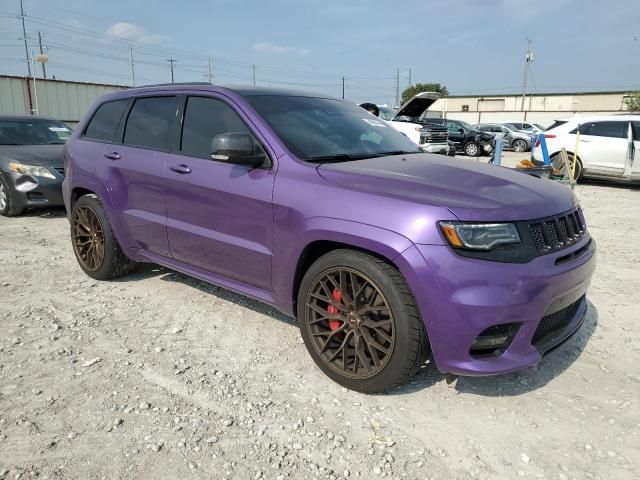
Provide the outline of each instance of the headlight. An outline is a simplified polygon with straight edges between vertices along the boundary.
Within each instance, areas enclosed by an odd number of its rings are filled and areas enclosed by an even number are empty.
[[[520,243],[520,238],[516,226],[511,223],[481,224],[477,224],[446,222],[440,222],[440,227],[445,237],[453,248],[464,248],[478,250],[491,250],[495,245],[506,244]]]
[[[10,170],[25,175],[27,175],[54,179],[56,178],[49,170],[45,168],[40,166],[28,165],[11,162],[8,166]]]

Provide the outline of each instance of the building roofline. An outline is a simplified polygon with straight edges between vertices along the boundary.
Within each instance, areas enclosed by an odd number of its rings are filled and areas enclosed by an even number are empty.
[[[529,93],[525,96],[545,97],[552,96],[573,96],[596,95],[621,95],[619,94],[625,95],[630,93],[634,90],[617,90],[613,91],[597,91],[575,92],[564,92],[542,93]],[[522,93],[508,93],[506,94],[479,94],[457,95],[449,95],[442,98],[493,98],[516,97],[521,97]]]
[[[84,85],[88,85],[109,87],[113,87],[123,89],[128,89],[132,87],[130,85],[112,84],[92,82],[85,82],[69,80],[60,79],[40,78],[36,77],[36,82],[43,82],[66,83]],[[4,78],[26,80],[31,81],[32,77],[13,75],[0,74],[0,79]]]

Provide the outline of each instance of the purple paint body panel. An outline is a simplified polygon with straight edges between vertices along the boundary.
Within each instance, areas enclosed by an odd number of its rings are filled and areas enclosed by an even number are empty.
[[[520,233],[529,235],[530,224],[571,212],[580,212],[574,196],[567,187],[505,168],[428,154],[392,155],[338,163],[314,164],[301,159],[254,108],[249,96],[273,93],[208,86],[147,87],[114,93],[99,99],[79,124],[64,150],[67,175],[62,189],[68,213],[78,195],[92,191],[102,200],[120,245],[130,259],[158,263],[267,302],[289,315],[295,315],[298,263],[308,247],[319,242],[331,242],[374,253],[394,265],[402,273],[414,297],[430,341],[436,366],[443,372],[470,375],[502,374],[537,364],[544,353],[572,335],[580,326],[586,314],[586,291],[595,266],[595,243],[586,232],[565,247],[518,262],[488,260],[462,254],[450,247],[437,222],[517,222]],[[219,99],[236,112],[265,150],[271,163],[269,168],[251,168],[186,155],[179,150],[181,113],[176,117],[166,149],[153,150],[125,145],[120,141],[126,112],[114,140],[106,141],[85,138],[86,125],[103,102],[161,95],[195,96]],[[513,337],[507,347],[490,355],[473,355],[470,350],[479,335],[489,327],[514,323]],[[562,327],[536,342],[542,319],[564,311]],[[117,152],[118,160],[106,157]]]

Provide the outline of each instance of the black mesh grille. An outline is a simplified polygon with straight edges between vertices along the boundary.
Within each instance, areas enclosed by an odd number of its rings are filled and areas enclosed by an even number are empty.
[[[571,321],[577,309],[584,298],[584,296],[579,299],[579,300],[557,312],[544,316],[541,320],[532,338],[532,344],[534,345],[545,337],[566,327]]]
[[[573,211],[550,218],[544,219],[538,222],[529,224],[529,227],[534,243],[538,251],[542,253],[548,253],[563,249],[580,240],[585,235],[585,227],[582,221],[578,209]]]

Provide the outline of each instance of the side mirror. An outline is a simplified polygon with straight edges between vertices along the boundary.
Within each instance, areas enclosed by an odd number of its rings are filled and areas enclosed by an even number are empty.
[[[229,163],[247,166],[254,168],[261,166],[265,161],[266,157],[263,152],[256,149],[254,141],[251,135],[242,133],[224,133],[214,137],[211,142],[211,157],[212,159]]]
[[[459,128],[458,131],[459,133],[464,134],[465,132],[463,128]]]

